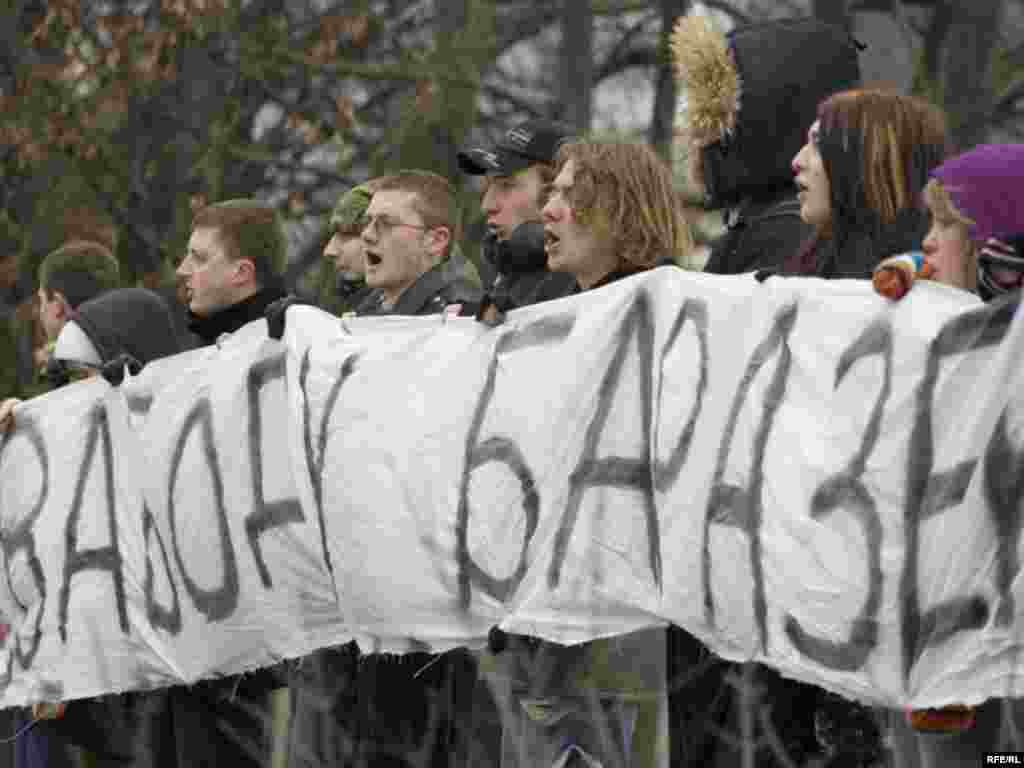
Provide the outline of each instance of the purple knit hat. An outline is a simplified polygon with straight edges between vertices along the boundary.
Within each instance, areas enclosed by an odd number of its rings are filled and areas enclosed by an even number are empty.
[[[930,175],[940,181],[960,212],[975,222],[970,234],[975,242],[984,242],[991,237],[1004,238],[1024,233],[1024,144],[984,144],[949,160],[932,170]]]

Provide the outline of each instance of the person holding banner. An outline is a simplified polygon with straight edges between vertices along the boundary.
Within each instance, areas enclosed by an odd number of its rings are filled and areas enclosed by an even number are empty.
[[[1024,144],[990,144],[978,146],[934,168],[924,194],[932,217],[932,226],[922,248],[924,257],[933,267],[931,279],[978,293],[984,301],[1017,300],[1024,281],[1024,209],[1020,192],[1024,185]],[[936,709],[911,710],[896,715],[893,725],[895,768],[958,768],[977,765],[985,752],[1003,749],[1022,749],[1024,742],[1020,736],[1024,727],[1024,707],[1019,699],[992,699],[977,707],[952,706]],[[896,256],[879,266],[895,269],[905,268],[906,256]],[[905,290],[897,298],[901,298],[916,282],[912,273]]]
[[[618,765],[624,754],[630,765],[668,766],[667,711],[665,671],[665,631],[657,629],[573,646],[530,641],[492,655],[490,676],[500,682],[494,686],[503,713],[502,768],[575,764]],[[548,269],[571,276],[578,292],[594,290],[686,255],[692,245],[681,205],[673,187],[670,171],[650,149],[642,145],[575,141],[562,145],[557,154],[558,169],[542,212]]]
[[[488,227],[480,257],[486,292],[498,311],[503,311],[568,295],[573,286],[571,279],[565,274],[553,274],[547,270],[540,210],[544,203],[544,190],[554,177],[555,154],[559,146],[571,136],[568,127],[550,121],[537,119],[524,122],[512,127],[495,146],[489,149],[479,147],[460,151],[457,155],[459,167],[464,173],[483,177],[482,211],[486,218]]]
[[[682,97],[675,130],[684,146],[687,175],[693,187],[703,193],[708,208],[724,210],[726,232],[713,242],[704,270],[716,274],[735,274],[762,269],[777,269],[812,233],[812,228],[801,219],[790,163],[814,117],[819,102],[831,94],[860,85],[859,44],[842,28],[813,18],[781,19],[738,26],[725,35],[704,15],[689,14],[679,19],[671,37],[671,48]]]
[[[814,236],[785,262],[783,271],[788,274],[835,278],[868,278],[883,258],[917,249],[928,230],[928,218],[919,201],[930,171],[945,159],[948,147],[944,115],[939,109],[920,99],[884,90],[848,90],[826,99],[818,108],[817,119],[808,131],[806,143],[793,159],[792,170],[797,187],[801,218],[814,228]]]
[[[976,278],[977,291],[983,300],[987,301],[1014,294],[1020,290],[1024,279],[1024,200],[1020,192],[1024,178],[1024,144],[989,144],[981,145],[944,163],[933,171],[930,185],[940,185],[950,199],[950,205],[967,227],[967,241],[963,247],[967,267],[976,264],[976,272],[965,281],[965,287],[972,288],[970,278]],[[927,240],[924,253],[929,254]]]
[[[457,255],[458,217],[457,204],[451,184],[441,176],[422,170],[404,170],[384,179],[375,190],[367,208],[361,236],[363,242],[367,285],[376,291],[364,306],[363,315],[424,315],[442,312],[463,312],[479,303],[480,291],[449,269],[449,261]]]
[[[80,240],[67,243],[45,256],[39,268],[39,287],[37,293],[39,309],[37,318],[45,333],[50,347],[54,344],[68,320],[74,317],[78,306],[82,303],[118,286],[120,277],[118,261],[106,246],[95,242]],[[8,413],[19,400],[11,398],[3,411]]]
[[[118,286],[120,278],[117,260],[104,245],[88,241],[75,241],[64,245],[48,255],[39,266],[39,315],[46,335],[51,345],[55,342],[66,322],[73,317],[76,309],[81,303]]]
[[[38,296],[39,308],[38,318],[48,339],[48,349],[54,345],[69,320],[76,316],[77,309],[82,303],[117,287],[120,278],[118,261],[106,246],[93,241],[77,240],[65,244],[48,254],[40,264]],[[65,731],[56,724],[39,720],[15,745],[24,765],[44,764],[58,766],[69,759],[70,752],[65,740]],[[10,429],[14,407],[21,401],[17,398],[9,398],[0,403],[0,429]],[[33,716],[54,716],[63,709],[38,709]],[[19,720],[19,728],[27,726],[28,722]],[[49,377],[52,368],[48,362],[46,368]]]
[[[170,310],[158,294],[139,288],[114,288],[78,305],[74,313],[65,317],[51,357],[51,380],[56,385],[95,376],[108,365],[117,368],[122,365],[143,366],[155,359],[176,354],[181,351]],[[18,741],[19,765],[59,766],[67,760],[94,767],[128,765],[151,759],[152,755],[143,756],[145,745],[137,741],[143,713],[155,711],[154,703],[162,699],[163,691],[139,691],[34,708],[34,714],[43,720]],[[0,431],[14,427],[13,410],[20,400],[8,399],[0,407]],[[48,749],[42,752],[40,742],[45,733]]]
[[[264,317],[268,307],[285,296],[282,278],[286,262],[286,240],[279,217],[273,208],[254,199],[235,199],[209,205],[195,212],[186,253],[176,271],[188,303],[189,327],[204,346],[215,343],[218,338]],[[159,756],[160,766],[221,766],[264,768],[273,750],[271,692],[285,685],[277,669],[271,668],[243,675],[202,681],[192,686],[176,686],[166,690],[166,696],[160,700],[163,712],[150,714],[144,722],[151,731],[143,733],[140,741]]]
[[[558,151],[559,171],[548,190],[548,196],[542,211],[548,270],[571,274],[575,280],[577,292],[601,287],[622,278],[686,256],[693,247],[689,226],[682,214],[682,203],[670,182],[670,170],[647,147],[637,144],[577,141],[565,144]]]
[[[359,314],[363,304],[372,294],[372,289],[366,285],[365,266],[361,236],[364,216],[374,190],[381,182],[381,178],[370,180],[351,189],[339,198],[330,216],[329,225],[331,236],[323,251],[325,266],[331,277],[324,285],[325,292],[320,298],[321,305],[339,315],[351,313]]]
[[[186,254],[176,270],[177,277],[183,281],[184,297],[188,300],[189,330],[196,334],[204,345],[213,344],[222,333],[231,333],[249,322],[262,318],[267,307],[285,295],[282,279],[286,258],[284,233],[274,209],[253,199],[236,199],[209,205],[199,210],[194,217]]]
[[[375,768],[404,764],[444,768],[465,765],[471,728],[473,693],[476,683],[476,666],[468,650],[456,649],[441,655],[415,651],[399,656],[362,653],[353,642],[343,646],[321,650],[301,660],[291,676],[294,710],[289,741],[289,764],[295,768],[353,764]],[[360,246],[345,245],[360,253],[370,293],[355,311],[360,316],[428,315],[444,312],[472,314],[480,294],[457,274],[450,261],[456,247],[457,207],[451,184],[439,175],[419,170],[406,170],[376,179],[338,203],[360,232]]]
[[[352,706],[355,698],[356,668],[359,658],[359,647],[352,641],[343,645],[320,649],[294,662],[289,668],[288,683],[290,698],[287,761],[288,768],[318,768],[325,765],[346,765],[351,756],[352,727],[355,721]],[[330,216],[329,225],[332,234],[323,252],[324,266],[330,273],[330,293],[324,290],[320,298],[320,305],[341,316],[360,313],[365,302],[374,298],[373,290],[365,283],[365,265],[361,235],[366,211],[375,189],[383,177],[378,177],[350,189],[339,198]]]

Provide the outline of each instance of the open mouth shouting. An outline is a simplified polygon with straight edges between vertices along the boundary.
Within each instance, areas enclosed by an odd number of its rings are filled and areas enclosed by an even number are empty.
[[[365,254],[366,261],[366,265],[368,269],[374,268],[378,266],[382,263],[381,257],[376,253],[368,250]]]

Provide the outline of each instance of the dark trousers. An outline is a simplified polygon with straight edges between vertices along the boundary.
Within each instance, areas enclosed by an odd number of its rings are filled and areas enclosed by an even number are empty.
[[[268,768],[272,746],[272,720],[270,708],[270,692],[276,687],[274,671],[262,670],[255,673],[215,680],[206,680],[191,686],[177,686],[147,693],[140,715],[134,765],[140,768]]]
[[[292,705],[288,768],[456,768],[470,765],[470,747],[474,720],[473,703],[477,680],[475,661],[467,651],[459,649],[444,654],[414,653],[402,655],[361,655],[354,644],[317,651],[299,662],[291,674]]]

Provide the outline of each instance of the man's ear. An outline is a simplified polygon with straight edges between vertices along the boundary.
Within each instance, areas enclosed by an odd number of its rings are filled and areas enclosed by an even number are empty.
[[[58,302],[58,318],[62,320],[70,320],[74,313],[70,304],[63,293],[59,291],[53,291],[53,301]]]
[[[430,239],[428,245],[428,249],[432,257],[432,261],[436,264],[440,262],[448,251],[451,240],[451,230],[447,227],[442,226],[431,229],[427,233]]]
[[[253,260],[243,258],[239,258],[235,263],[235,281],[236,285],[244,285],[256,282],[255,267]]]

